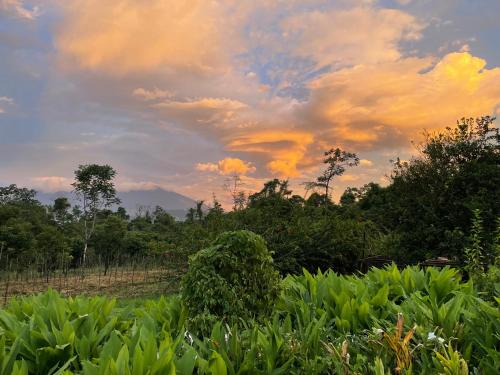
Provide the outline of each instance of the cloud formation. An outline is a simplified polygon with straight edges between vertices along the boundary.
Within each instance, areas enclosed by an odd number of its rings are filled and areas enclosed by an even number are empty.
[[[500,103],[500,68],[486,68],[486,61],[465,52],[460,53],[450,53],[437,62],[429,58],[408,58],[376,65],[361,65],[326,74],[310,82],[312,96],[304,115],[317,124],[316,130],[321,133],[324,138],[358,150],[381,149],[396,145],[400,145],[417,136],[423,129],[432,130],[442,129],[464,116],[479,116],[492,113]]]
[[[401,57],[400,46],[401,41],[415,40],[420,38],[423,27],[423,23],[407,13],[393,9],[379,9],[365,6],[349,9],[322,11],[317,10],[293,16],[285,20],[282,25],[286,38],[293,40],[290,44],[293,53],[306,58],[312,58],[318,66],[335,64],[340,66],[362,64],[371,64],[396,60]]]
[[[35,6],[30,9],[25,6],[23,0],[0,0],[0,14],[4,13],[11,16],[26,20],[33,20],[40,15],[40,8],[37,6]]]
[[[8,97],[4,96],[0,96],[0,114],[6,112],[8,106],[12,106],[14,103],[14,102],[13,98]]]
[[[232,15],[226,13],[227,9],[217,2],[198,0],[183,2],[172,0],[153,0],[145,2],[141,0],[108,1],[94,0],[77,0],[60,2],[66,15],[56,39],[57,47],[65,57],[82,68],[120,75],[157,69],[164,70],[180,68],[195,72],[214,73],[225,66],[229,58],[227,47],[238,47],[231,42],[231,35],[226,34],[224,30]]]
[[[195,168],[199,171],[206,172],[217,172],[222,175],[246,175],[250,173],[254,173],[256,169],[251,163],[242,160],[238,158],[228,157],[221,160],[217,163],[197,163]]]
[[[61,176],[42,176],[38,177],[34,177],[31,179],[34,187],[42,190],[47,192],[68,191],[71,189],[71,184],[73,180],[69,178]]]
[[[266,179],[277,177],[301,181],[313,179],[320,167],[323,151],[336,146],[361,154],[360,166],[341,180],[337,188],[376,180],[386,172],[386,160],[397,154],[409,158],[410,140],[417,138],[422,129],[435,130],[452,124],[460,117],[500,113],[500,60],[477,47],[488,44],[490,52],[496,49],[494,32],[471,23],[460,33],[450,25],[459,24],[458,14],[477,13],[466,0],[445,3],[440,8],[419,6],[418,2],[402,1],[385,2],[368,0],[248,1],[105,0],[39,1],[0,0],[0,17],[7,13],[6,34],[0,33],[0,76],[2,87],[0,102],[0,176],[47,176],[23,180],[48,190],[59,185],[63,170],[70,175],[76,164],[92,161],[110,163],[118,168],[122,187],[164,186],[204,199],[219,188],[221,176],[242,174],[253,190]],[[5,162],[15,149],[17,162]],[[43,12],[31,4],[43,4]],[[488,21],[498,28],[498,19]]]

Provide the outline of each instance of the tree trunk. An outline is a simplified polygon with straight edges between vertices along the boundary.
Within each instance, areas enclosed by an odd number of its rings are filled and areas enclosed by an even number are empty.
[[[329,197],[329,181],[330,183],[329,179],[326,183],[325,190],[325,207],[329,206],[328,205]]]
[[[87,240],[85,240],[83,253],[82,258],[82,262],[81,266],[84,266],[86,260],[86,256],[88,245],[88,244]]]

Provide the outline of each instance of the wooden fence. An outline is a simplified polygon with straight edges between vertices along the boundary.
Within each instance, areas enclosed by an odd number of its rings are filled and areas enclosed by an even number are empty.
[[[93,262],[84,267],[60,269],[56,269],[49,272],[39,267],[29,267],[20,269],[10,266],[0,270],[0,304],[6,304],[11,297],[33,294],[45,291],[50,288],[56,290],[67,297],[81,294],[92,295],[103,294],[123,298],[132,298],[154,296],[178,292],[181,279],[187,269],[187,262],[186,258],[170,257],[147,257],[118,262],[110,265],[105,274],[105,264],[97,262]]]

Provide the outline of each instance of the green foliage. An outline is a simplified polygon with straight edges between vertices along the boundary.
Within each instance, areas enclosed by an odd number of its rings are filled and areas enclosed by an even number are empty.
[[[260,236],[248,231],[226,232],[219,236],[210,247],[202,250],[190,258],[188,272],[183,281],[183,300],[188,310],[194,327],[202,328],[218,319],[233,323],[238,318],[247,319],[259,318],[266,315],[271,311],[280,289],[280,281],[279,276],[273,265],[273,261],[264,241]]]
[[[301,276],[288,276],[275,308],[266,319],[258,321],[247,319],[238,324],[231,324],[221,319],[206,327],[206,334],[201,338],[185,328],[189,321],[180,296],[175,296],[119,308],[114,301],[101,297],[64,298],[52,291],[40,295],[13,300],[0,313],[0,374],[132,374],[348,374],[469,374],[497,375],[500,364],[500,315],[498,302],[490,303],[477,296],[470,282],[462,283],[457,270],[408,267],[401,271],[392,266],[384,269],[372,269],[364,276],[341,276],[330,271],[313,275],[305,271]]]
[[[420,155],[406,162],[398,159],[395,163],[390,185],[385,188],[370,189],[360,199],[359,204],[364,216],[379,224],[383,228],[389,228],[398,233],[400,239],[397,250],[403,261],[421,261],[431,257],[443,256],[463,260],[465,239],[471,227],[474,209],[480,209],[482,215],[484,228],[484,243],[492,244],[495,233],[495,220],[500,214],[500,139],[499,130],[493,126],[494,118],[483,117],[476,119],[462,119],[455,127],[436,134],[426,134],[426,140],[420,147]]]
[[[110,264],[113,260],[117,258],[122,248],[126,232],[126,224],[119,216],[111,215],[101,224],[97,226],[92,240],[95,249],[96,255],[102,259],[104,263],[104,274],[106,274]]]
[[[484,251],[482,243],[483,228],[482,224],[481,213],[479,209],[475,209],[473,218],[472,223],[472,227],[470,232],[469,239],[470,244],[465,248],[465,258],[466,264],[465,269],[471,277],[480,276],[484,273]]]
[[[241,177],[233,176],[228,184],[228,191],[233,199],[234,211],[225,212],[216,198],[209,208],[200,200],[188,213],[187,221],[177,221],[163,209],[141,210],[131,219],[122,207],[112,213],[109,206],[117,202],[113,180],[116,174],[112,167],[105,165],[81,165],[75,173],[75,191],[81,200],[82,207],[70,207],[67,199],[58,197],[52,206],[44,207],[36,201],[34,190],[14,186],[0,187],[0,268],[5,269],[25,268],[35,265],[48,271],[55,267],[78,267],[88,252],[90,263],[98,259],[111,261],[160,255],[167,259],[173,255],[183,260],[207,247],[222,233],[227,231],[248,230],[260,235],[266,242],[276,267],[282,275],[297,274],[304,268],[311,272],[330,269],[347,274],[359,271],[361,259],[373,255],[387,255],[402,263],[415,263],[431,258],[444,256],[462,263],[468,257],[475,283],[486,293],[485,298],[492,300],[497,296],[498,268],[491,267],[500,252],[500,231],[498,222],[500,215],[499,133],[490,117],[463,119],[455,127],[436,134],[428,134],[417,157],[407,162],[397,160],[389,186],[385,187],[372,183],[356,188],[347,188],[338,206],[327,197],[335,178],[358,163],[357,155],[337,149],[328,150],[324,156],[324,172],[316,182],[306,184],[306,197],[293,194],[288,180],[274,179],[264,183],[262,190],[248,196],[242,189]],[[108,233],[120,232],[113,240],[105,240],[109,216],[119,217],[127,228]],[[99,239],[91,241],[96,230],[100,230]],[[480,210],[481,223],[477,214],[475,210]]]
[[[121,203],[117,197],[113,179],[116,177],[116,172],[110,165],[87,164],[78,166],[80,167],[75,171],[75,182],[71,185],[75,188],[75,193],[82,203],[83,235],[84,246],[82,259],[82,263],[85,263],[88,243],[93,235],[95,228],[97,216],[102,209],[110,207],[111,205]]]
[[[324,153],[323,163],[327,166],[326,167],[315,183],[315,186],[320,187],[325,189],[325,205],[327,205],[330,198],[330,191],[333,178],[343,175],[347,167],[353,167],[359,165],[359,158],[356,154],[344,151],[338,148],[332,148]]]
[[[468,245],[465,249],[465,256],[466,262],[464,268],[468,275],[474,282],[476,286],[481,292],[485,299],[492,300],[496,297],[500,297],[500,254],[498,250],[500,245],[500,237],[496,234],[494,243],[490,245],[491,254],[487,254],[484,243],[485,234],[481,217],[481,210],[475,209],[474,215],[468,241]],[[497,219],[498,224],[500,219]]]

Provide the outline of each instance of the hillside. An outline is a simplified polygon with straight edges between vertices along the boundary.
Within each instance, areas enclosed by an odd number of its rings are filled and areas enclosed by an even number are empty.
[[[157,188],[153,190],[135,190],[118,192],[118,195],[121,200],[120,206],[125,207],[130,216],[134,216],[139,210],[154,210],[155,206],[160,206],[176,218],[180,219],[184,218],[188,209],[195,206],[195,202],[193,199],[172,191]],[[51,193],[37,192],[37,199],[43,204],[53,204],[54,200],[59,197],[67,197],[70,201],[72,205],[79,204],[74,195],[70,192],[59,191]]]

